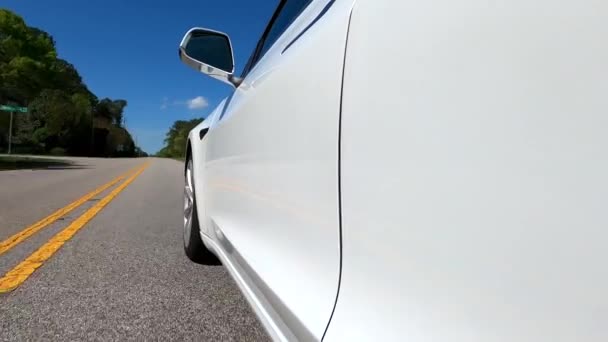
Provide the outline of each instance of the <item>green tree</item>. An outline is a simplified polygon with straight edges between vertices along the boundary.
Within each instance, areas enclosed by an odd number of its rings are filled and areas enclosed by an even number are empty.
[[[106,156],[125,155],[135,155],[136,151],[131,135],[124,128],[124,111],[127,104],[126,100],[105,98],[100,101],[86,86],[76,68],[66,60],[57,58],[55,43],[51,35],[39,29],[27,26],[22,18],[8,10],[0,9],[0,104],[12,104],[29,107],[29,113],[17,115],[13,134],[15,143],[27,146],[31,152],[49,152],[54,148],[60,148],[69,154]],[[0,146],[6,146],[8,134],[8,115],[0,114]]]
[[[187,121],[181,120],[175,121],[167,133],[164,141],[165,145],[157,154],[157,156],[171,158],[184,158],[186,151],[186,146],[188,134],[192,129],[203,121],[203,118],[198,118]]]
[[[28,27],[21,17],[7,10],[0,10],[0,85],[0,101],[13,101],[23,105],[30,99],[34,97],[48,84],[47,71],[56,58],[55,44],[51,36],[45,32],[35,28]]]
[[[107,120],[109,124],[121,127],[123,123],[123,114],[124,110],[127,105],[127,101],[122,99],[114,100],[108,98],[104,98],[98,102],[95,108],[95,116]]]
[[[86,113],[81,111],[80,97],[78,94],[72,96],[64,91],[60,90],[44,90],[29,106],[31,126],[34,130],[32,135],[45,140],[33,142],[40,144],[49,145],[67,148],[77,135],[77,130],[81,127],[84,120],[86,120]],[[45,133],[41,134],[35,132],[39,129],[43,129]],[[75,104],[74,100],[78,101]]]

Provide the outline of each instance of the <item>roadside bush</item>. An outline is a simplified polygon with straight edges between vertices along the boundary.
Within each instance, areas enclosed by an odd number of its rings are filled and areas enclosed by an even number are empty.
[[[63,148],[59,147],[55,147],[50,150],[49,154],[55,156],[65,156],[66,154],[66,150]]]

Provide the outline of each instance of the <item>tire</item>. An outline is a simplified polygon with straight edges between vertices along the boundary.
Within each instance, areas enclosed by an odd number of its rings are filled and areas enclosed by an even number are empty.
[[[193,165],[192,158],[188,157],[186,164],[185,176],[184,197],[184,249],[187,256],[191,261],[198,263],[210,265],[217,265],[219,262],[215,255],[208,250],[201,239],[200,225],[198,217],[194,183],[193,178]]]

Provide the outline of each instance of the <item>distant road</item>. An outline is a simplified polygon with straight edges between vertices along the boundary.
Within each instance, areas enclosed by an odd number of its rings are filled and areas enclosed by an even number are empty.
[[[182,244],[182,218],[183,164],[173,160],[151,158],[127,159],[66,158],[73,164],[33,170],[0,171],[0,340],[123,340],[260,341],[268,338],[234,283],[222,266],[204,266],[191,263],[184,256]]]

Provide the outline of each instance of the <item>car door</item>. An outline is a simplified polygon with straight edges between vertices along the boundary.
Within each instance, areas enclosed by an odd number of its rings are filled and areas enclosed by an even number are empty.
[[[244,80],[228,100],[218,122],[208,134],[205,176],[206,187],[205,198],[209,231],[228,253],[228,257],[252,291],[266,314],[271,316],[287,339],[320,340],[329,321],[335,302],[340,278],[339,145],[340,99],[346,38],[351,1],[330,1],[288,0],[281,2],[246,68]]]

